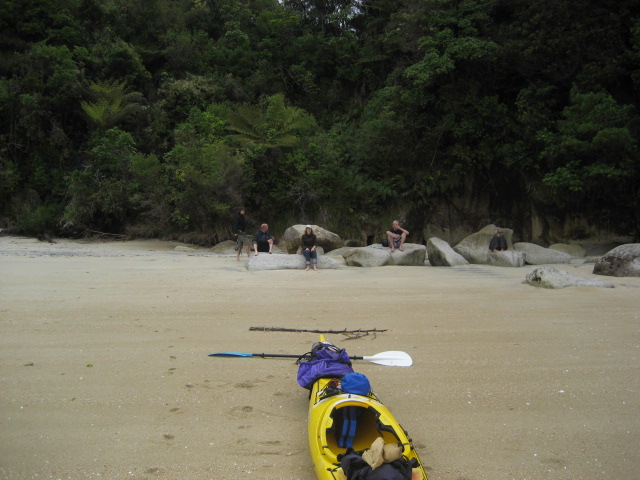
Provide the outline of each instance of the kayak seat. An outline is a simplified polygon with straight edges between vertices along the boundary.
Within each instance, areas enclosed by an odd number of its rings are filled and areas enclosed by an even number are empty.
[[[375,439],[381,435],[377,428],[378,419],[375,410],[364,406],[352,405],[348,405],[337,409],[332,412],[332,417],[333,421],[330,427],[326,430],[327,447],[337,454],[340,449],[345,450],[363,451],[369,448]]]
[[[362,407],[352,406],[348,406],[341,409],[342,413],[342,426],[340,430],[340,435],[338,441],[339,448],[352,449],[356,432],[358,419],[362,413]]]

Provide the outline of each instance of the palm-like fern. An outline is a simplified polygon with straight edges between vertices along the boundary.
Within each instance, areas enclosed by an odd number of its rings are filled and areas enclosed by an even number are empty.
[[[125,82],[111,82],[107,81],[103,83],[93,83],[85,89],[86,95],[89,99],[81,101],[80,105],[90,122],[100,128],[108,128],[118,123],[127,116],[140,108],[140,102],[144,97],[139,92],[133,92],[127,93]]]
[[[293,148],[302,141],[302,135],[312,130],[316,124],[313,117],[297,107],[286,106],[282,95],[275,95],[268,98],[259,106],[243,104],[228,115],[226,129],[235,133],[229,136],[235,141],[243,145],[253,144],[267,148]]]

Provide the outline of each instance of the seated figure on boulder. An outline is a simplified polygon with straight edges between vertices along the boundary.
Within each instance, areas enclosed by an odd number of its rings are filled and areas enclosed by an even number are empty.
[[[388,238],[389,246],[392,252],[397,248],[401,251],[404,251],[403,246],[406,240],[407,235],[409,235],[409,231],[401,227],[398,220],[394,220],[392,225],[392,229],[386,232]]]
[[[272,249],[274,241],[274,237],[268,232],[268,224],[264,223],[256,233],[253,242],[254,249],[256,257],[260,252],[267,252],[272,255]]]
[[[508,249],[506,238],[503,235],[503,230],[498,229],[491,240],[489,246],[489,250],[493,253],[504,251]]]
[[[311,264],[313,265],[313,269],[317,271],[317,238],[313,231],[311,225],[306,225],[305,229],[305,233],[301,237],[301,251],[305,259],[306,266],[305,271],[309,270]]]

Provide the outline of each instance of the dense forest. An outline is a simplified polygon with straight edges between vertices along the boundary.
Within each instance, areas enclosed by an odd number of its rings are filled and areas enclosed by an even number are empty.
[[[193,238],[210,245],[228,237],[234,212],[243,204],[254,222],[268,221],[276,234],[293,223],[316,223],[347,238],[370,238],[387,229],[395,217],[413,232],[410,241],[420,242],[431,227],[447,231],[463,225],[471,229],[493,223],[513,228],[519,236],[549,240],[563,236],[576,238],[598,231],[640,236],[640,1],[578,0],[130,0],[8,0],[0,3],[0,226],[22,233],[79,236],[98,232],[136,237]]]

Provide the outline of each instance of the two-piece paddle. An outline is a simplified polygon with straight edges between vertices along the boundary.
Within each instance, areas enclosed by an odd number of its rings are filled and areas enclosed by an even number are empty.
[[[386,351],[370,356],[350,356],[349,358],[353,360],[364,360],[373,363],[388,366],[412,366],[412,359],[407,353],[400,351]],[[207,355],[213,357],[238,357],[283,358],[299,358],[303,355],[285,354],[248,353],[238,352],[221,352]]]

